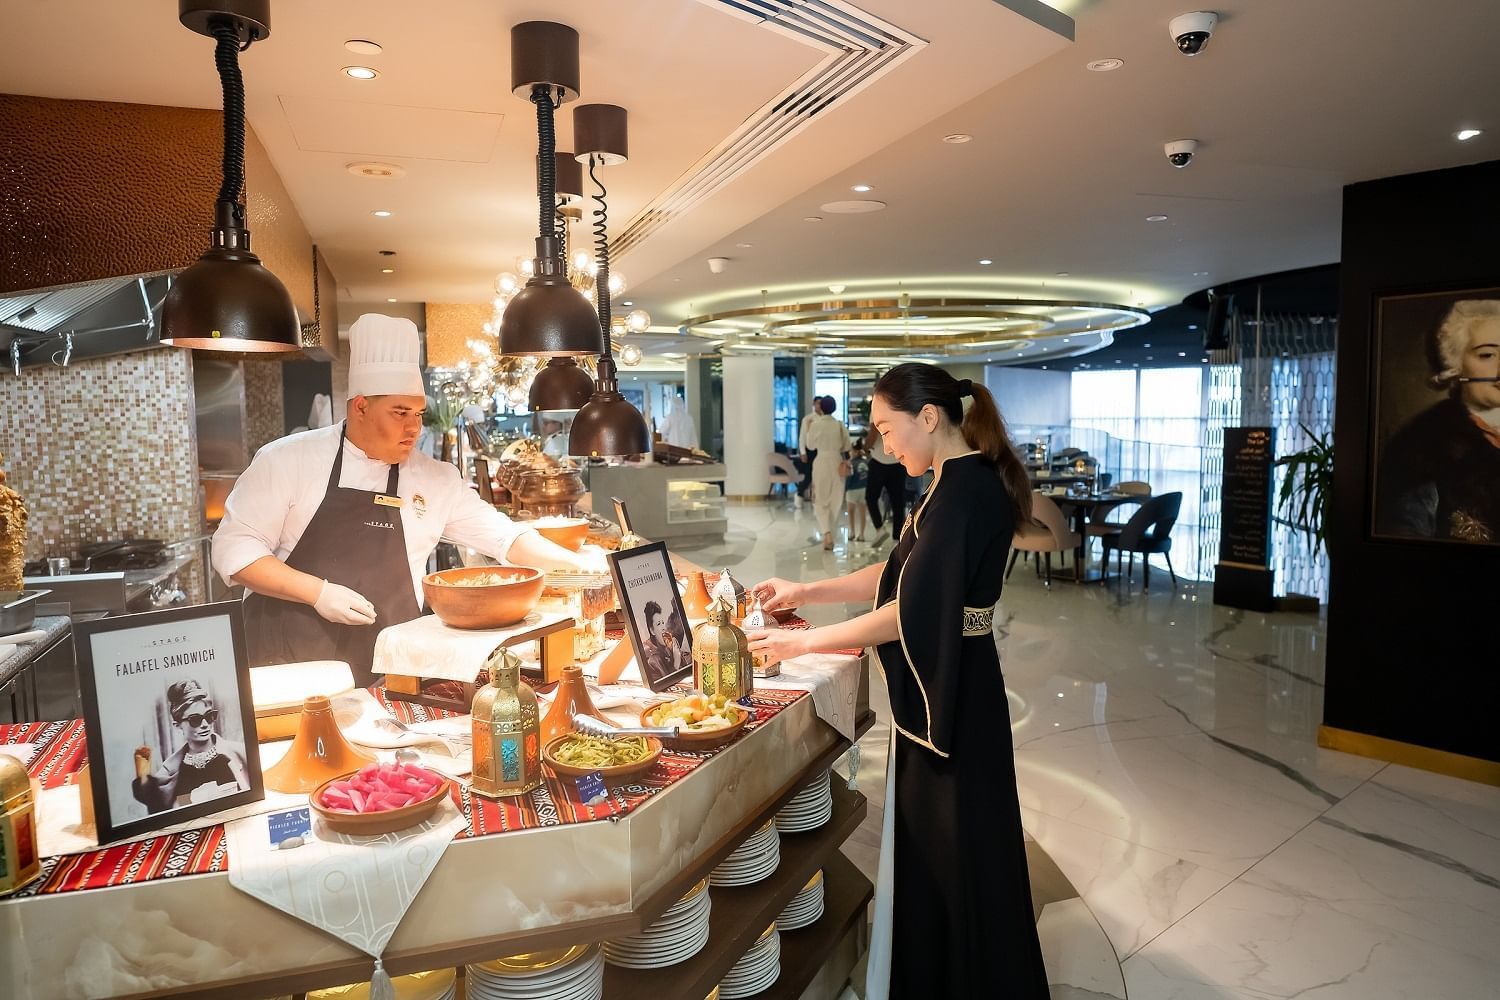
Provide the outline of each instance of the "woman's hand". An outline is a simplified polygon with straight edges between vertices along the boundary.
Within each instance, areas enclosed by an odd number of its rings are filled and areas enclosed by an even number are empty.
[[[805,603],[805,585],[778,578],[771,578],[756,585],[752,590],[752,596],[760,600],[765,611],[770,612],[787,608],[798,607]]]
[[[815,629],[766,629],[747,632],[750,652],[755,655],[764,657],[770,662],[781,662],[811,652],[816,648]]]

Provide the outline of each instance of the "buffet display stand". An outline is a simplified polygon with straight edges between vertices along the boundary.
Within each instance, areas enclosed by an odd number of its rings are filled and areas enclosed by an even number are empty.
[[[717,464],[654,464],[596,465],[587,470],[595,510],[601,512],[607,509],[609,498],[617,497],[625,501],[630,513],[632,531],[650,539],[671,541],[687,538],[723,538],[728,526],[721,486],[726,474],[725,465]]]
[[[823,779],[851,743],[816,715],[813,697],[781,692],[784,708],[629,811],[606,821],[557,823],[453,840],[399,926],[384,956],[386,970],[397,975],[640,933],[809,783]],[[0,899],[0,996],[21,1000],[77,996],[269,997],[370,979],[371,958],[233,888],[222,863],[210,872],[132,882],[128,870],[104,887]],[[743,887],[714,887],[710,941],[703,951],[679,965],[648,971],[608,968],[604,998],[704,998],[818,868],[825,870],[826,911],[816,924],[784,934],[781,978],[761,996],[836,996],[864,945],[864,911],[873,888],[837,849],[865,816],[866,800],[835,781],[833,817],[819,829],[783,837],[780,868],[766,881]],[[169,852],[219,851],[196,840],[170,841]],[[37,730],[0,730],[0,741],[36,739]],[[862,705],[855,736],[874,721]],[[194,858],[183,858],[179,870],[191,872]],[[46,769],[65,758],[51,754]],[[864,672],[863,658],[849,657]]]

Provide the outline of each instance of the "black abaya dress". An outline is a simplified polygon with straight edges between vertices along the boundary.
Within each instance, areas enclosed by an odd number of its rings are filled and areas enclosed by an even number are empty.
[[[1018,800],[1006,696],[991,623],[1014,530],[1013,504],[996,472],[979,454],[946,461],[936,482],[913,512],[882,576],[876,604],[899,603],[900,639],[875,647],[889,690],[896,732],[894,762],[894,880],[890,998],[1006,998],[1047,1000],[1048,988],[1033,912]]]

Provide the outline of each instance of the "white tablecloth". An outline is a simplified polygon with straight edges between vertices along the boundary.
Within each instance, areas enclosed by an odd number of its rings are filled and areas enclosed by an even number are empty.
[[[378,635],[373,658],[373,671],[378,674],[393,674],[472,683],[494,648],[513,636],[571,617],[563,613],[537,611],[516,625],[501,629],[456,629],[445,624],[435,615],[424,615],[410,621],[383,629]]]
[[[856,708],[861,675],[860,658],[855,655],[840,653],[810,653],[780,663],[780,675],[772,678],[755,678],[756,688],[810,691],[818,717],[832,726],[847,740],[855,742]]]

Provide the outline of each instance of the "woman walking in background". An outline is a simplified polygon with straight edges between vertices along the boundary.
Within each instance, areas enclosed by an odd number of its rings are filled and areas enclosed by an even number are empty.
[[[843,423],[832,415],[836,408],[836,402],[830,395],[819,399],[819,415],[809,422],[805,440],[806,450],[816,453],[812,467],[813,498],[816,517],[825,551],[832,551],[834,544],[834,535],[843,513],[844,503],[844,473],[841,469],[850,444],[849,434]]]
[[[843,623],[806,630],[755,631],[749,635],[751,652],[785,659],[815,650],[873,646],[889,689],[893,726],[866,1000],[1003,997],[1009,1000],[1047,1000],[1049,992],[1033,911],[1006,712],[1006,695],[992,628],[993,609],[1001,594],[1005,558],[1017,524],[1031,518],[1031,485],[988,390],[934,366],[904,363],[876,382],[871,418],[892,454],[916,477],[931,469],[935,475],[887,561],[843,577],[803,584],[772,578],[754,589],[766,608],[874,600],[875,610]]]

